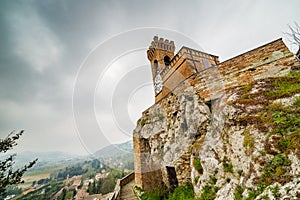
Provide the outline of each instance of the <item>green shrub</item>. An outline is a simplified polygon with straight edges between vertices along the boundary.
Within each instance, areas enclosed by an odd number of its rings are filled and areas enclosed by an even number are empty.
[[[244,188],[239,185],[237,185],[235,189],[234,196],[234,200],[242,200],[243,198],[242,193],[244,192]]]
[[[151,191],[149,192],[144,192],[140,197],[141,200],[156,200],[167,199],[168,195],[168,190],[166,186],[163,186],[155,188]]]
[[[171,200],[186,200],[190,199],[190,200],[194,199],[194,192],[193,185],[191,183],[187,183],[184,185],[176,187],[174,191],[170,196],[168,199]]]
[[[146,123],[147,125],[147,120],[146,119],[142,119],[140,123],[140,125],[143,127]]]
[[[211,181],[212,185],[215,185],[217,181],[217,178],[214,176],[210,176],[210,183]]]
[[[203,173],[203,168],[201,164],[201,160],[199,158],[195,158],[193,161],[193,164],[196,170],[201,174]]]
[[[255,190],[250,190],[248,193],[248,198],[247,196],[246,200],[253,200],[259,195],[263,192],[266,187],[264,184],[258,184],[257,189]]]
[[[195,176],[197,177],[194,177],[194,181],[197,185],[199,178],[199,176]]]
[[[224,172],[228,172],[233,173],[233,165],[231,163],[223,162],[223,168]]]
[[[272,158],[270,162],[272,165],[277,166],[288,166],[292,163],[291,162],[285,155],[282,154],[278,154]]]
[[[216,194],[218,190],[218,187],[210,186],[211,185],[207,185],[202,189],[201,194],[199,200],[214,200],[216,198]]]
[[[270,190],[275,198],[281,197],[280,196],[279,187],[277,184],[275,187],[271,187]]]

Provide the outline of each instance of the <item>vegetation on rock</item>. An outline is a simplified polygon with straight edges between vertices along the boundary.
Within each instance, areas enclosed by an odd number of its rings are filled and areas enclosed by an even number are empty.
[[[201,160],[199,158],[195,158],[193,162],[193,164],[195,168],[198,172],[198,173],[202,174],[203,172],[203,168],[201,164]]]

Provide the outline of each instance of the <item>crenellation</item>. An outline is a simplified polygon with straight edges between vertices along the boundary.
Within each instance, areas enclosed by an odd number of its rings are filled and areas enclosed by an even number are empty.
[[[162,38],[158,38],[158,36],[155,36],[153,39],[149,48],[150,49],[154,48],[155,49],[160,49],[168,51],[175,51],[175,48],[174,41],[170,41],[167,39]]]

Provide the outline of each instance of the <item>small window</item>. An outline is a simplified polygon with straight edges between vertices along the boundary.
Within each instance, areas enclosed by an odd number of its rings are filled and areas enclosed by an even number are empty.
[[[158,61],[156,60],[154,60],[154,64],[155,72],[158,73]]]
[[[165,56],[164,59],[165,66],[169,66],[170,64],[170,58],[167,56]]]

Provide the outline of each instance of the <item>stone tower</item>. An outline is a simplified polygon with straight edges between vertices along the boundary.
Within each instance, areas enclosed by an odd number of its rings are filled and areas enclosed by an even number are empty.
[[[166,39],[160,38],[156,36],[155,36],[147,52],[147,56],[151,64],[152,73],[154,86],[155,90],[155,94],[156,98],[157,96],[162,90],[163,74],[170,69],[170,62],[174,55],[175,48],[174,41],[170,41]]]

